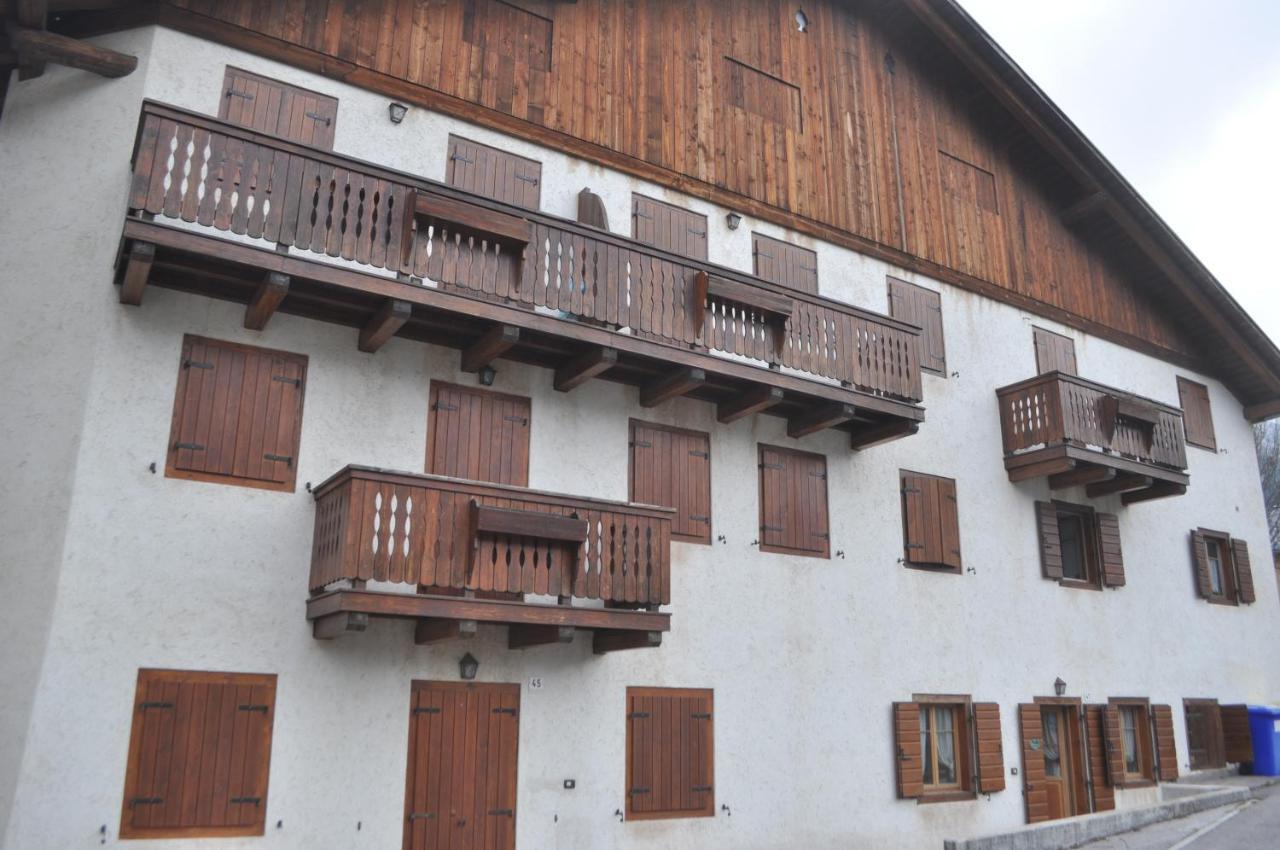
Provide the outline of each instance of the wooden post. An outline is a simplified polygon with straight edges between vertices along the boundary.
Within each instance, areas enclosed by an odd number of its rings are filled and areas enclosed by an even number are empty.
[[[145,242],[135,242],[130,245],[119,297],[121,303],[136,306],[141,304],[144,291],[154,262],[156,245]]]
[[[267,323],[287,294],[290,286],[290,276],[270,271],[259,286],[252,300],[246,308],[244,323],[246,329],[262,331]]]

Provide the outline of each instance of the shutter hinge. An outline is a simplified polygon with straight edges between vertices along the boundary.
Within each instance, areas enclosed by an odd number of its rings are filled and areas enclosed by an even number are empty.
[[[709,452],[698,450],[689,450],[689,456],[705,459],[709,459]]]
[[[692,713],[691,716],[692,719],[712,719],[712,714],[708,712],[702,713]]]
[[[626,719],[630,720],[633,719],[646,719],[651,716],[649,712],[632,712],[628,713]]]
[[[829,533],[821,532],[813,532],[811,535],[819,539],[829,540]]]
[[[757,250],[757,256],[766,258],[771,259],[773,258],[773,255],[762,251]]]
[[[635,788],[631,788],[628,793],[631,795],[637,795],[646,794],[650,793],[650,787],[637,787]]]
[[[267,713],[269,707],[265,704],[242,704],[237,707],[239,711]]]
[[[182,450],[202,451],[207,449],[204,445],[188,442],[179,442],[175,444],[175,449]]]
[[[696,792],[710,792],[713,790],[713,786],[709,785],[696,785],[691,788],[691,791]]]
[[[819,471],[811,471],[809,475],[823,479],[827,479],[827,473]]]
[[[451,160],[456,161],[460,161],[467,164],[473,164],[475,160],[464,157],[464,155],[455,153],[450,158]]]
[[[517,710],[515,708],[507,707],[499,707],[491,709],[491,713],[498,714],[507,714],[513,716],[517,715]]]
[[[235,91],[230,89],[226,91],[225,96],[229,98],[234,96],[242,98],[246,100],[254,100],[254,95],[248,93]]]
[[[687,228],[688,234],[700,237],[706,237],[706,231],[704,230],[700,231],[692,228]]]
[[[501,816],[514,817],[514,809],[492,809],[488,811],[488,815],[493,816]]]
[[[653,443],[643,441],[633,440],[628,444],[632,447],[645,448],[651,448]]]
[[[292,466],[292,456],[287,456],[268,453],[263,455],[263,458],[270,461],[281,462],[285,463],[288,466]]]
[[[214,364],[206,362],[202,362],[194,361],[190,359],[185,359],[182,364],[184,369],[194,368],[207,369],[214,369]]]
[[[435,812],[411,812],[407,818],[410,822],[421,819],[425,819],[427,820],[435,818]]]
[[[786,466],[783,464],[761,463],[758,465],[760,469],[764,469],[785,470]]]
[[[274,375],[273,374],[272,379],[274,381],[293,384],[296,388],[301,386],[301,379],[297,378],[291,378],[286,376]]]
[[[148,709],[170,709],[174,708],[174,703],[167,701],[145,701],[140,704],[140,710],[144,711]]]
[[[415,707],[412,711],[412,715],[429,714],[438,714],[442,712],[442,707]]]
[[[803,271],[810,272],[816,274],[817,268],[803,265],[800,265],[799,268]]]
[[[528,418],[524,417],[514,416],[504,416],[504,421],[506,421],[518,423],[523,426],[528,426]]]
[[[922,492],[921,488],[908,487],[904,487],[901,491],[905,494],[918,493]]]
[[[458,405],[454,405],[443,402],[437,402],[432,405],[432,410],[455,411],[459,409]]]
[[[690,515],[688,519],[695,522],[701,522],[706,523],[710,521],[710,517],[706,515]]]
[[[535,177],[526,176],[520,175],[515,175],[518,180],[535,185],[539,184],[539,178]]]
[[[232,804],[250,804],[261,807],[261,797],[250,796],[232,797],[229,802]]]
[[[906,549],[924,549],[924,544],[913,543],[904,544]]]
[[[164,798],[160,797],[135,797],[130,800],[129,806],[132,808],[141,805],[157,805],[163,803]]]
[[[777,526],[773,526],[766,524],[761,524],[761,530],[767,532],[774,532],[781,533],[785,531],[784,527]]]
[[[322,122],[327,126],[331,125],[332,120],[330,117],[322,115],[318,113],[310,112],[306,112],[305,116],[310,118],[318,122]]]
[[[652,220],[654,215],[644,213],[637,209],[634,211],[634,215],[639,218],[649,219]]]

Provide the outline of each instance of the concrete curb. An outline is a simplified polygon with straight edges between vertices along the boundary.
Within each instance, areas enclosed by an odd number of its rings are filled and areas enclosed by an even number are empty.
[[[944,850],[1064,850],[1114,835],[1132,831],[1154,823],[1180,818],[1202,811],[1249,800],[1256,789],[1270,785],[1275,781],[1253,786],[1200,786],[1204,791],[1146,807],[1086,815],[1032,826],[1011,832],[968,839],[948,839],[944,841]],[[1180,786],[1188,790],[1194,786]]]

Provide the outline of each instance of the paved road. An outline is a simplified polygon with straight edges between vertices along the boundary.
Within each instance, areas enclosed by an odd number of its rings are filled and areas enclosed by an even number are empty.
[[[1181,819],[1159,823],[1140,830],[1084,845],[1083,850],[1280,850],[1280,784],[1258,790],[1258,798],[1245,803],[1206,811]]]

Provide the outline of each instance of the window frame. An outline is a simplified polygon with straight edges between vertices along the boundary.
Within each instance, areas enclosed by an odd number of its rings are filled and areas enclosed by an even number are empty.
[[[714,688],[685,688],[638,686],[627,686],[625,697],[626,732],[625,737],[625,758],[623,782],[624,816],[625,821],[658,820],[673,820],[691,818],[714,817],[716,812],[715,805],[716,784],[715,779],[715,709]],[[706,721],[711,724],[708,730],[702,767],[711,789],[704,792],[706,800],[701,808],[682,810],[656,810],[637,812],[633,810],[630,784],[633,776],[633,760],[636,755],[631,714],[633,698],[664,698],[671,699],[692,698],[705,700],[709,716]],[[672,752],[678,753],[680,742],[676,741]]]
[[[707,479],[706,484],[707,500],[705,534],[678,533],[673,520],[671,540],[704,545],[712,544],[714,517],[713,509],[711,440],[709,432],[700,431],[630,418],[628,426],[628,500],[634,503],[641,503],[636,496],[636,482],[635,453],[638,428],[644,428],[704,441],[706,446]],[[684,505],[660,505],[675,509],[678,517]],[[676,463],[676,458],[672,457],[672,464]]]
[[[1150,702],[1148,698],[1138,697],[1110,697],[1107,704],[1116,707],[1119,715],[1122,752],[1121,761],[1126,769],[1118,787],[1131,788],[1145,787],[1156,784],[1154,742]],[[1126,711],[1131,711],[1136,719],[1135,740],[1138,750],[1139,771],[1135,773],[1128,771],[1128,761],[1123,750],[1124,742],[1124,723]]]
[[[1204,598],[1211,604],[1238,607],[1240,604],[1233,550],[1231,543],[1232,539],[1228,533],[1204,528],[1197,528],[1198,533],[1204,538],[1206,550],[1206,561],[1210,574],[1210,585],[1212,589],[1212,560],[1209,555],[1210,542],[1216,544],[1219,550],[1219,564],[1221,571],[1222,589],[1220,593],[1212,593]]]
[[[1052,499],[1058,517],[1060,549],[1064,552],[1063,561],[1063,577],[1058,581],[1061,586],[1082,589],[1101,590],[1103,569],[1100,533],[1095,509],[1091,506],[1075,504]],[[1079,519],[1084,540],[1082,540],[1085,572],[1085,577],[1081,579],[1068,577],[1066,573],[1065,547],[1062,546],[1062,519],[1064,514]]]
[[[922,780],[923,791],[917,801],[921,803],[945,802],[977,798],[977,793],[974,787],[973,737],[975,733],[972,722],[972,695],[940,694],[912,694],[912,702],[916,703],[922,723],[926,712],[933,714],[941,710],[952,712],[954,744],[956,753],[956,782],[945,784],[924,781],[923,777],[928,769],[924,762],[926,749],[922,739],[921,746]],[[936,778],[936,745],[932,765]]]

